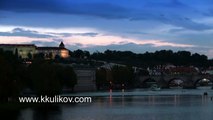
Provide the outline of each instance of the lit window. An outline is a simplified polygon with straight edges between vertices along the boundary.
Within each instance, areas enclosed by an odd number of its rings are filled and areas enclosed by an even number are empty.
[[[60,54],[62,58],[66,58],[70,55],[68,55],[68,51],[66,50],[61,50],[61,53]]]

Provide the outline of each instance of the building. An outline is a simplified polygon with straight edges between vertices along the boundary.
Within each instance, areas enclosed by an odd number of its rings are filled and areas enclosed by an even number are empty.
[[[28,57],[33,57],[34,54],[36,54],[36,46],[33,44],[0,44],[0,49],[3,49],[5,51],[10,51],[14,53],[14,54],[18,54],[19,57],[23,59],[30,58]]]
[[[74,91],[77,92],[83,92],[92,91],[96,91],[96,68],[92,67],[93,66],[84,65],[72,64],[66,64],[60,63],[59,65],[63,66],[64,67],[68,66],[72,67],[76,75],[77,79],[77,83],[74,87]],[[66,88],[65,87],[63,91],[67,92],[72,91],[70,90]]]
[[[94,68],[82,67],[74,67],[74,70],[77,76],[77,83],[74,88],[74,91],[80,92],[81,91],[95,91],[96,89],[96,84],[95,79],[96,81],[95,73],[96,75],[96,70]]]
[[[177,74],[199,74],[199,69],[195,67],[191,66],[192,67],[177,66],[175,67],[173,67],[169,69],[165,69],[167,70],[163,71],[167,74],[174,74],[172,75]]]
[[[37,53],[43,53],[45,57],[45,58],[50,59],[55,59],[57,55],[58,56],[62,58],[68,58],[69,56],[69,50],[65,48],[65,46],[62,41],[59,46],[60,47],[37,47]]]
[[[11,51],[15,54],[18,54],[19,57],[23,59],[26,59],[31,57],[32,59],[35,54],[37,54],[42,53],[46,59],[55,59],[56,56],[58,56],[62,58],[68,58],[69,56],[69,50],[65,48],[65,46],[62,41],[59,46],[60,47],[38,47],[33,44],[0,44],[0,49],[3,49],[5,51]]]

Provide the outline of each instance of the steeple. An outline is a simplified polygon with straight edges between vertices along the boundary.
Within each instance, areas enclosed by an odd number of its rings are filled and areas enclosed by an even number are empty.
[[[63,42],[61,40],[60,46],[59,44],[59,48],[65,48],[65,46]]]

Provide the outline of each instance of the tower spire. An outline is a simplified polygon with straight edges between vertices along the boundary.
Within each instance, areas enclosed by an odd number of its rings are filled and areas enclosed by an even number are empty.
[[[63,42],[61,40],[60,46],[59,44],[59,48],[65,48],[65,46]]]

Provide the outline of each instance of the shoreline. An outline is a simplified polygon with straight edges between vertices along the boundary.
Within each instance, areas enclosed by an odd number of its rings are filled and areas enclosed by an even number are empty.
[[[177,89],[173,90],[169,89],[163,89],[158,91],[154,91],[141,89],[137,90],[138,89],[134,90],[128,91],[130,90],[124,91],[126,90],[122,91],[115,90],[117,91],[112,91],[90,92],[70,93],[72,94],[63,94],[60,96],[85,96],[98,97],[117,96],[172,96],[176,95],[187,96],[203,96],[206,91],[208,95],[205,96],[213,96],[213,90],[211,89],[207,90],[193,89]]]

